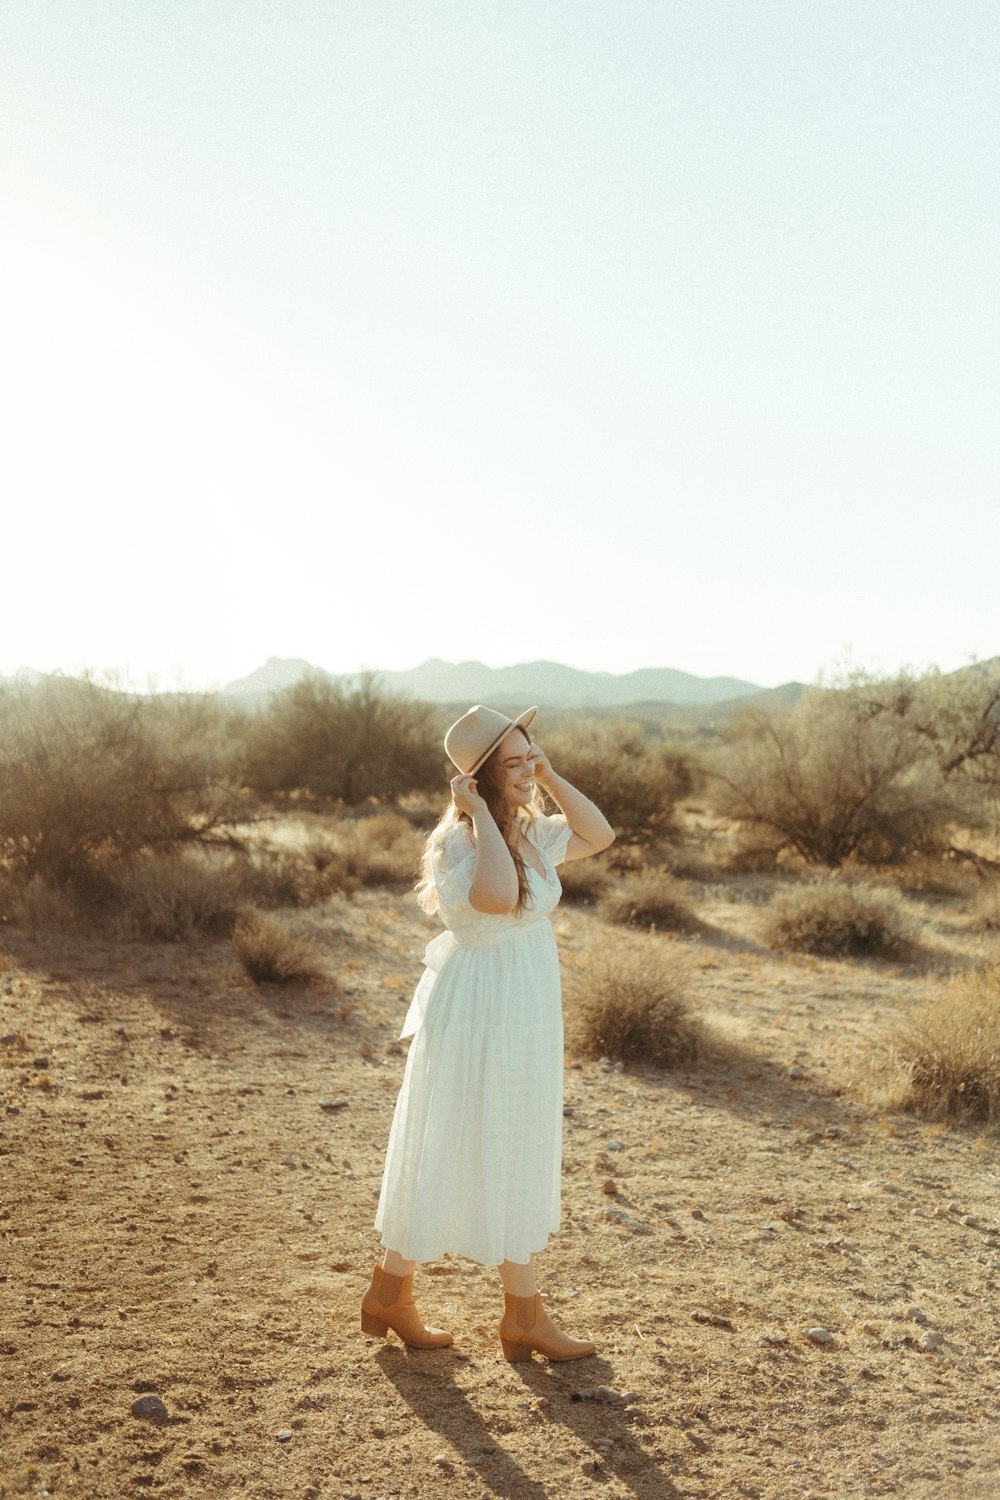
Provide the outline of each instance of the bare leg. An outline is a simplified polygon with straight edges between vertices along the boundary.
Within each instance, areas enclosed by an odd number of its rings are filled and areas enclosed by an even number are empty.
[[[393,1276],[406,1277],[413,1274],[417,1265],[416,1261],[406,1259],[393,1249],[387,1249],[381,1266],[385,1274]]]
[[[537,1291],[537,1285],[533,1260],[526,1263],[518,1263],[506,1260],[498,1267],[500,1278],[505,1292],[514,1297],[533,1298]]]

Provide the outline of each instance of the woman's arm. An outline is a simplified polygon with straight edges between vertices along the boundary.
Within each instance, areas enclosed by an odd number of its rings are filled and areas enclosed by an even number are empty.
[[[484,800],[477,794],[475,777],[458,776],[451,781],[453,799],[457,807],[472,817],[476,856],[469,901],[474,909],[485,914],[507,914],[516,907],[519,891],[517,871],[507,845]]]
[[[570,861],[594,855],[609,847],[615,838],[615,832],[599,809],[582,793],[554,772],[547,758],[538,745],[532,744],[528,753],[535,762],[535,779],[557,803],[572,831],[565,859]]]

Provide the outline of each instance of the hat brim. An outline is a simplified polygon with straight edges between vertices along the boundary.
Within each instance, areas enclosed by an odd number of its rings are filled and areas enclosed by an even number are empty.
[[[538,711],[538,706],[533,706],[525,711],[517,718],[504,728],[494,741],[476,762],[467,774],[474,775],[497,749],[507,735],[517,728],[526,729],[534,719]]]

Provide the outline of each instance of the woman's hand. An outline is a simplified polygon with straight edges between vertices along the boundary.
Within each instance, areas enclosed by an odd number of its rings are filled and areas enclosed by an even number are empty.
[[[527,753],[529,758],[534,762],[534,779],[541,787],[546,787],[551,781],[555,774],[550,762],[544,752],[537,743],[532,742]]]
[[[488,811],[487,805],[478,792],[476,777],[459,775],[453,778],[450,784],[453,801],[458,810],[474,817],[484,811]]]

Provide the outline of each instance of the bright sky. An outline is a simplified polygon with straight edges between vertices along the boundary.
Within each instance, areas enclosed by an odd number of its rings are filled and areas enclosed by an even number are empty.
[[[5,0],[0,12],[0,672],[88,668],[202,687],[245,674],[271,655],[304,657],[333,671],[411,667],[429,655],[501,665],[542,657],[615,673],[653,664],[774,684],[851,659],[874,669],[934,663],[949,669],[1000,650],[1000,5],[986,0],[376,0]]]

